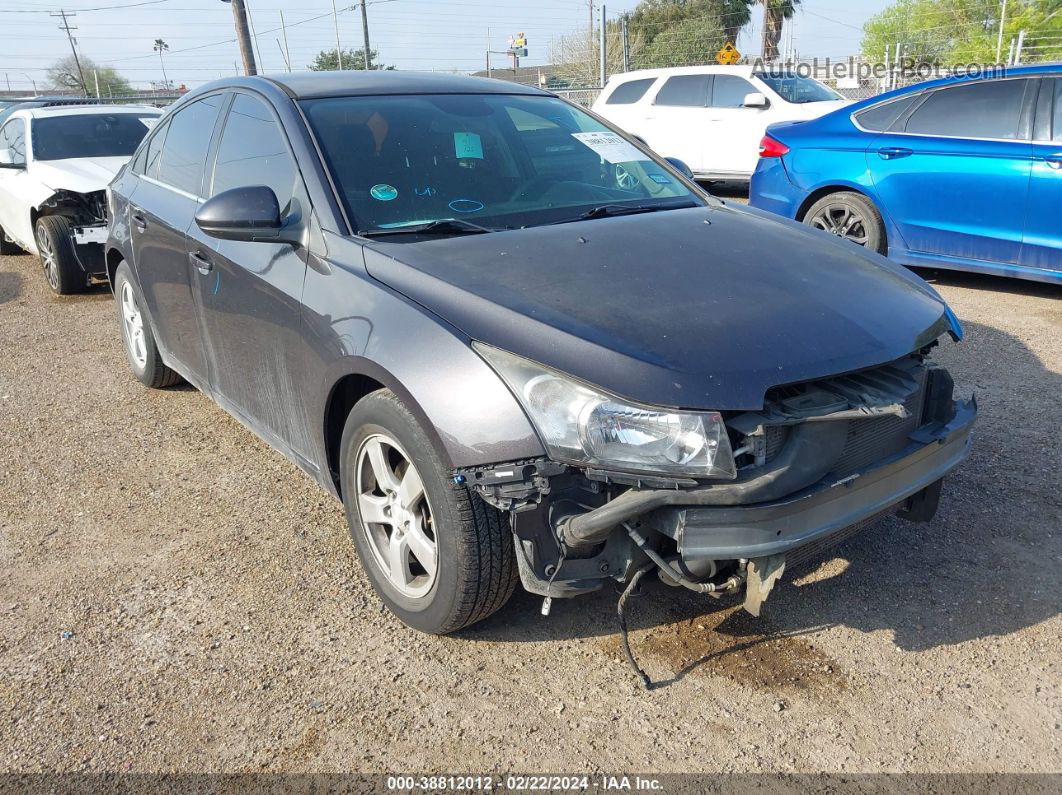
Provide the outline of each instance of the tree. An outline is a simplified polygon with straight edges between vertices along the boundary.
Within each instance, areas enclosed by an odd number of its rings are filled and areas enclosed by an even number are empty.
[[[916,63],[937,64],[993,63],[999,39],[1000,3],[996,0],[899,0],[865,24],[861,50],[867,60],[881,60],[887,52],[894,53],[897,44],[901,45],[903,57]],[[1057,0],[1009,0],[1004,30],[1002,59],[1006,57],[1008,45],[1022,30],[1026,32],[1023,54],[1024,61],[1050,61],[1062,58],[1062,4]]]
[[[801,4],[801,0],[760,0],[764,10],[763,17],[762,44],[762,60],[769,62],[776,61],[779,57],[778,45],[781,39],[784,21],[790,19],[794,16],[797,7]]]
[[[85,77],[87,94],[96,95],[96,85],[98,80],[100,96],[117,96],[131,94],[133,90],[128,81],[113,67],[98,64],[85,56],[80,55],[81,69]],[[76,63],[72,55],[58,60],[48,69],[47,78],[51,87],[61,91],[83,91]]]
[[[341,69],[337,50],[333,49],[320,51],[313,62],[307,66],[312,71],[333,71]],[[346,49],[342,51],[342,70],[365,70],[365,59],[364,48],[358,49]],[[395,66],[385,66],[380,63],[378,51],[373,48],[370,52],[372,65],[371,70],[394,70]]]

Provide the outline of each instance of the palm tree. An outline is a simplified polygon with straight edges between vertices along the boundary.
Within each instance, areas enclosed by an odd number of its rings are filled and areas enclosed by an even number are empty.
[[[169,82],[165,70],[163,59],[163,52],[169,49],[169,46],[163,39],[159,38],[155,40],[153,49],[159,53],[160,63],[163,75],[163,84],[167,89],[169,86]]]
[[[722,18],[725,37],[726,41],[736,45],[740,32],[749,22],[751,18],[751,7],[760,0],[720,0],[720,14]]]
[[[802,0],[758,0],[764,7],[762,42],[762,57],[764,61],[771,62],[777,60],[779,56],[778,45],[781,39],[784,21],[792,18]]]

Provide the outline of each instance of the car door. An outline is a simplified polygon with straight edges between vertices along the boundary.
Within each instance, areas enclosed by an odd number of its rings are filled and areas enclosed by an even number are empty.
[[[1010,263],[1017,262],[1021,246],[1033,148],[1028,136],[1032,118],[1027,94],[1037,83],[1023,78],[980,81],[936,89],[896,121],[867,151],[867,164],[879,198],[897,226],[909,251],[937,256]]]
[[[32,242],[33,234],[30,224],[30,208],[25,196],[31,192],[27,184],[31,179],[26,167],[26,121],[19,117],[8,120],[0,129],[0,150],[8,150],[14,163],[22,162],[23,168],[0,168],[0,225],[9,237],[21,243],[28,244]]]
[[[1044,80],[1041,87],[1034,131],[1033,152],[1029,194],[1020,263],[1024,266],[1062,272],[1062,175],[1062,76]]]
[[[135,271],[159,340],[170,364],[199,388],[204,388],[208,381],[206,353],[194,310],[188,264],[189,240],[187,234],[201,195],[204,166],[219,113],[223,94],[213,94],[183,107],[155,131],[147,146],[144,169],[129,204],[129,224]]]
[[[707,74],[672,75],[661,84],[646,112],[640,131],[633,131],[645,140],[651,148],[661,156],[678,158],[683,161],[695,172],[703,172],[703,138],[707,122],[707,105],[711,75]]]
[[[704,152],[705,170],[713,173],[724,174],[728,173],[751,174],[756,168],[759,158],[759,145],[771,115],[770,108],[745,107],[745,98],[752,93],[765,93],[742,76],[716,73],[713,77],[709,102],[708,123],[704,126],[702,137]]]
[[[188,263],[204,336],[208,342],[213,393],[220,403],[247,421],[269,441],[308,459],[312,444],[301,378],[307,353],[302,338],[301,294],[306,268],[306,248],[288,243],[250,242],[211,238],[193,224],[189,234],[192,245]],[[284,218],[308,224],[311,213],[307,193],[283,128],[269,104],[255,94],[235,93],[212,159],[213,165],[206,182],[208,197],[238,187],[265,185],[274,190]]]

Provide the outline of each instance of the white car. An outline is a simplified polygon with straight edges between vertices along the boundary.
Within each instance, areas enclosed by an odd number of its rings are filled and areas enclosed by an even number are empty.
[[[817,80],[790,72],[769,72],[749,66],[699,66],[632,71],[611,77],[591,110],[643,141],[662,156],[676,158],[686,163],[699,180],[749,180],[757,165],[760,143],[768,125],[779,122],[811,120],[851,103]]]
[[[54,107],[33,107],[12,111],[0,128],[0,254],[14,254],[20,249],[40,256],[51,289],[60,295],[80,292],[93,280],[107,276],[102,254],[107,232],[106,187],[162,113],[158,109],[139,106],[63,105]]]

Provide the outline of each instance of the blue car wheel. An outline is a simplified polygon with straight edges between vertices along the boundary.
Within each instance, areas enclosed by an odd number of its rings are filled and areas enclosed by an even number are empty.
[[[870,200],[858,193],[847,191],[830,194],[820,199],[811,206],[803,218],[803,222],[808,225],[837,236],[881,254],[886,253],[886,242],[883,222],[880,213]]]

